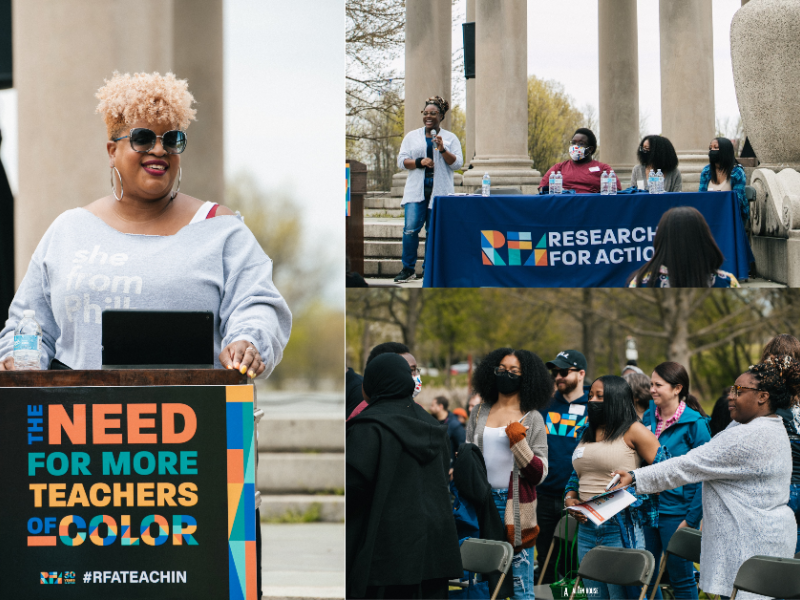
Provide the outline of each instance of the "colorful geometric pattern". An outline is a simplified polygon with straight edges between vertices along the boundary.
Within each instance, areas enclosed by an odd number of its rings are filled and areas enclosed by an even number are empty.
[[[521,259],[521,250],[532,250],[531,232],[507,232],[508,247],[508,262],[509,266],[519,266],[522,264]]]
[[[484,265],[507,266],[495,249],[504,246],[506,240],[502,233],[495,231],[481,231],[482,260]]]
[[[106,546],[110,545],[116,540],[118,532],[116,523],[114,519],[107,515],[97,515],[90,521],[89,530],[89,535],[92,542],[99,546]],[[100,536],[98,531],[100,523],[105,523],[108,528],[108,533],[104,539]]]
[[[140,528],[140,534],[142,541],[151,546],[158,546],[164,544],[167,540],[169,536],[169,525],[165,517],[158,515],[148,515],[142,520]],[[154,523],[158,525],[158,536],[154,538],[150,533],[151,527]]]
[[[563,414],[555,412],[547,412],[546,429],[548,434],[566,437],[577,438],[586,424],[586,417],[569,413]]]
[[[536,246],[533,253],[528,259],[525,264],[525,266],[548,266],[547,253],[547,245],[546,234],[544,234]]]
[[[253,386],[226,386],[227,416],[226,421],[228,457],[227,466],[229,553],[229,596],[231,600],[254,600],[258,597],[257,590],[255,499],[255,462],[253,404]]]
[[[40,584],[62,584],[62,574],[58,572],[40,572]]]
[[[70,515],[63,518],[59,524],[59,531],[60,541],[67,546],[80,546],[85,540],[87,535],[85,530],[86,526],[85,520],[81,517],[77,515]],[[75,538],[71,538],[69,535],[69,525],[75,522],[79,530]]]
[[[351,210],[350,187],[350,181],[351,177],[350,164],[346,162],[346,215],[347,217],[351,216]]]
[[[123,546],[139,546],[139,537],[133,538],[131,536],[130,515],[121,515],[121,529],[122,533],[121,544]]]

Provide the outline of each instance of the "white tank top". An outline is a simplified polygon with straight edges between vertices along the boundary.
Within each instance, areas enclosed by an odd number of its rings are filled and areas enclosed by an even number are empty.
[[[488,480],[493,489],[508,489],[511,478],[511,473],[513,469],[514,459],[509,446],[509,441],[505,431],[507,427],[497,428],[485,427],[483,435],[483,454],[487,470]]]

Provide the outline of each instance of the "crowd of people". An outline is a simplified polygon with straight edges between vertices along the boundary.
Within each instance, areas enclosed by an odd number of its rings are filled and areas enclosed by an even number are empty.
[[[454,194],[454,174],[464,163],[460,141],[452,132],[442,129],[441,124],[449,108],[449,103],[438,95],[426,100],[422,113],[423,126],[408,133],[403,140],[398,156],[398,168],[408,171],[402,202],[404,210],[404,224],[402,242],[402,269],[394,279],[397,284],[415,280],[420,231],[429,221],[434,196]],[[655,239],[656,253],[650,261],[630,277],[631,287],[738,287],[738,282],[732,274],[719,270],[724,260],[704,218],[698,211],[683,206],[664,213],[658,228],[660,234],[663,227],[671,230]],[[618,190],[622,188],[610,165],[596,160],[598,142],[593,130],[579,127],[573,136],[568,149],[569,159],[554,165],[543,175],[539,189],[542,194],[550,193],[549,184],[551,174],[561,173],[563,191],[570,193],[601,193],[601,176],[606,173],[613,179]],[[702,170],[699,191],[732,191],[737,199],[742,222],[746,224],[749,218],[749,204],[745,194],[746,174],[738,162],[732,141],[719,137],[709,142],[709,164]],[[664,192],[682,192],[682,180],[677,153],[669,139],[659,135],[648,135],[642,139],[637,150],[638,164],[634,167],[628,188],[648,190],[649,173],[660,171],[664,178]],[[348,286],[363,286],[367,284],[348,271]],[[748,262],[753,263],[754,259],[748,244]],[[685,227],[691,228],[692,235],[684,234]]]
[[[448,580],[462,578],[459,545],[467,536],[506,541],[514,546],[511,580],[498,597],[534,598],[534,566],[544,562],[560,518],[569,515],[577,520],[576,553],[579,561],[595,546],[648,549],[658,562],[676,531],[687,526],[703,531],[698,587],[708,594],[730,595],[739,565],[755,554],[792,558],[800,546],[800,341],[784,333],[768,341],[759,362],[740,375],[717,402],[711,418],[691,391],[688,370],[677,362],[662,362],[649,375],[636,365],[627,365],[620,376],[607,374],[588,382],[586,358],[578,350],[565,350],[546,363],[527,349],[498,348],[481,359],[473,375],[466,430],[446,397],[438,396],[426,410],[413,399],[421,388],[417,362],[406,345],[390,342],[372,348],[363,377],[347,369],[347,596],[354,598],[448,598]],[[572,508],[605,491],[615,474],[636,501],[599,526]],[[698,599],[695,564],[669,554],[665,563],[674,598]],[[585,589],[589,599],[637,597],[641,591],[585,579]],[[545,584],[563,579],[565,561],[550,560],[542,577]],[[465,523],[465,514],[479,515],[474,523]],[[717,413],[725,406],[728,419]]]

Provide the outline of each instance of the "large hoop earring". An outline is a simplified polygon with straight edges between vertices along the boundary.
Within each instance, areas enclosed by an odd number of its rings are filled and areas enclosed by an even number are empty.
[[[179,174],[176,188],[173,192],[170,199],[173,200],[178,195],[181,183],[182,171],[181,167],[179,167]]]
[[[110,171],[112,196],[114,196],[117,201],[121,201],[124,195],[124,191],[120,173],[116,168],[117,167],[112,166]],[[117,197],[116,192],[116,187],[114,179],[114,173],[115,171],[119,179],[120,187],[121,192],[119,197]]]

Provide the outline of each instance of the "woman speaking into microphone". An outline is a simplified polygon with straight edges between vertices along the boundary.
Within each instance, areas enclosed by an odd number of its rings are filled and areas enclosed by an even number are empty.
[[[26,309],[33,309],[42,329],[40,366],[46,369],[54,358],[74,369],[99,369],[101,365],[101,315],[104,308],[203,311],[214,312],[215,366],[236,369],[253,377],[270,373],[280,360],[291,330],[291,313],[272,281],[272,262],[242,220],[227,208],[180,193],[181,156],[188,146],[186,128],[195,117],[194,100],[186,81],[177,79],[173,74],[143,73],[115,75],[98,92],[98,111],[105,121],[107,137],[106,148],[111,182],[110,194],[64,213],[52,223],[38,245],[11,306],[5,328],[0,331],[0,370],[14,370],[12,353],[14,330]],[[60,148],[66,169],[87,161],[85,148]],[[153,343],[157,343],[159,332],[153,332]]]
[[[409,171],[405,186],[402,204],[405,210],[405,217],[402,242],[402,270],[393,280],[398,283],[407,282],[416,279],[415,268],[419,243],[419,234],[423,226],[427,226],[431,205],[431,199],[436,196],[454,193],[453,173],[464,164],[460,142],[454,133],[440,129],[440,124],[449,108],[449,103],[437,95],[426,100],[422,113],[423,119],[423,127],[408,133],[403,140],[398,156],[398,167]]]

